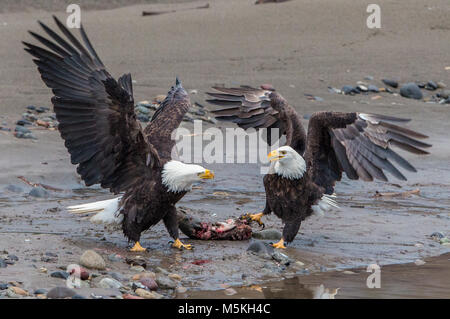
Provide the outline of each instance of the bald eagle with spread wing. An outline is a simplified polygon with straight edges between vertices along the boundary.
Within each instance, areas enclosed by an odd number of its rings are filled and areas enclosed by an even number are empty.
[[[139,242],[141,233],[157,223],[162,219],[170,235],[175,240],[174,247],[191,249],[191,245],[184,245],[179,238],[175,204],[191,189],[193,183],[215,177],[212,172],[198,165],[189,165],[172,159],[172,149],[176,146],[170,135],[179,125],[190,106],[189,97],[179,81],[171,89],[162,104],[157,110],[148,126],[144,130],[136,119],[131,74],[125,74],[116,81],[108,72],[90,42],[82,26],[80,30],[83,44],[54,16],[55,23],[67,40],[42,23],[38,22],[50,39],[30,31],[31,35],[45,47],[24,42],[25,50],[32,55],[44,82],[52,91],[54,95],[51,100],[59,123],[58,128],[70,155],[72,164],[78,165],[77,171],[87,186],[98,184],[116,194],[122,195],[110,200],[68,207],[71,212],[80,213],[97,213],[90,220],[99,223],[108,223],[121,225],[124,235],[135,243],[131,251],[145,251]]]
[[[298,232],[302,221],[314,213],[321,213],[336,206],[334,191],[336,181],[340,181],[344,171],[349,179],[369,181],[376,179],[387,181],[386,172],[401,180],[407,179],[392,162],[411,172],[416,172],[415,168],[406,160],[392,150],[391,145],[415,154],[429,154],[423,149],[432,146],[418,140],[428,137],[399,125],[410,120],[390,116],[362,113],[318,112],[313,114],[309,121],[307,134],[295,109],[278,93],[269,85],[262,85],[260,89],[244,86],[237,88],[213,87],[217,91],[206,93],[213,98],[207,101],[212,104],[224,107],[213,112],[218,120],[236,123],[241,128],[268,129],[268,142],[271,143],[272,129],[278,129],[279,135],[286,135],[286,145],[269,153],[268,157],[272,163],[269,173],[264,178],[264,185],[266,193],[266,204],[262,213],[249,215],[252,219],[261,223],[261,216],[273,212],[285,223],[282,238],[274,247],[285,248],[284,244],[292,241]]]

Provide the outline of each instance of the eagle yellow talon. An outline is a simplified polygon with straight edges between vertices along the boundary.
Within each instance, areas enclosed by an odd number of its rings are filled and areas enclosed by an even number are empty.
[[[263,215],[263,213],[259,213],[257,214],[251,214],[247,215],[251,218],[251,220],[255,221],[260,225],[262,225],[263,224],[261,220],[261,219]]]
[[[146,248],[143,248],[140,244],[139,242],[136,242],[134,246],[129,250],[132,252],[142,252],[146,251]]]
[[[190,244],[184,244],[178,239],[176,239],[173,245],[174,248],[182,249],[184,248],[188,250],[191,250],[192,249],[192,245]]]
[[[282,239],[277,243],[275,243],[271,245],[275,248],[282,249],[286,249],[286,248],[284,244],[284,240]]]

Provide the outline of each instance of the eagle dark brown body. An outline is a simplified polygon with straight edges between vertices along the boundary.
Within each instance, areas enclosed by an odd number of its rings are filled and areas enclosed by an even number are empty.
[[[178,184],[168,186],[161,179],[167,163],[184,164],[177,161],[172,161],[172,151],[176,145],[171,135],[178,127],[190,106],[188,94],[177,80],[145,129],[138,122],[135,115],[132,81],[130,73],[123,75],[116,81],[109,73],[92,46],[82,26],[80,31],[83,44],[54,16],[55,22],[65,39],[40,21],[39,23],[50,39],[30,31],[31,35],[43,45],[43,47],[24,42],[25,50],[32,55],[44,82],[53,92],[52,102],[59,124],[58,128],[70,155],[72,164],[78,165],[77,170],[87,186],[98,184],[116,194],[123,194],[119,203],[119,197],[111,201],[115,206],[101,207],[105,213],[100,221],[114,222],[120,218],[114,214],[119,211],[124,216],[121,222],[124,234],[128,239],[138,242],[141,233],[157,223],[162,219],[169,233],[176,240],[175,247],[188,247],[178,240],[178,227],[175,205],[186,193],[197,179],[214,177],[211,172],[198,165],[180,166],[182,171],[174,170],[175,178],[188,179],[189,183],[185,185],[185,179],[177,182],[185,188],[176,188]],[[91,204],[89,212],[95,211],[96,206]],[[83,214],[85,208],[74,208]],[[144,249],[138,246],[136,252]]]
[[[273,212],[285,223],[282,240],[274,246],[284,248],[283,241],[291,242],[298,232],[301,222],[313,213],[315,208],[319,211],[324,207],[336,205],[332,198],[336,181],[341,181],[343,171],[349,179],[369,181],[376,179],[387,181],[386,172],[401,180],[406,180],[405,176],[393,165],[391,161],[411,172],[417,171],[412,165],[391,149],[391,145],[416,154],[429,154],[423,149],[432,145],[416,140],[427,138],[427,136],[398,125],[410,120],[382,115],[363,113],[317,112],[312,115],[309,121],[307,134],[295,109],[269,85],[263,85],[260,89],[247,86],[236,88],[213,87],[218,92],[207,92],[213,98],[208,100],[209,103],[223,107],[214,111],[218,120],[232,122],[243,128],[268,129],[267,142],[271,144],[272,129],[279,129],[279,136],[285,135],[288,151],[303,160],[298,162],[304,166],[305,171],[296,178],[287,177],[273,171],[264,177],[264,185],[266,193],[266,205],[263,213],[250,215],[255,220],[260,221],[261,216]],[[278,154],[274,161],[281,161],[285,156]]]

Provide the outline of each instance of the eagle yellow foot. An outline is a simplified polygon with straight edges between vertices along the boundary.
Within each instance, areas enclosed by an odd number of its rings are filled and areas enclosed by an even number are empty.
[[[263,213],[259,213],[257,214],[251,214],[247,215],[252,219],[250,220],[256,221],[259,225],[263,225],[263,221],[262,223],[261,219],[263,215]]]
[[[172,247],[180,249],[186,248],[184,249],[190,250],[192,249],[192,245],[190,244],[184,244],[178,239],[176,239]]]
[[[146,251],[146,248],[143,248],[140,244],[139,242],[136,242],[134,246],[129,250],[132,252],[142,252]]]
[[[284,244],[284,240],[282,239],[277,243],[272,244],[273,247],[276,248],[280,249],[284,249],[286,248]]]

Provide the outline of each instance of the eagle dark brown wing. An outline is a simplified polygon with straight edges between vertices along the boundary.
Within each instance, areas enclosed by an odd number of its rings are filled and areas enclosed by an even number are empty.
[[[309,122],[305,157],[310,175],[315,183],[325,189],[325,193],[332,194],[334,190],[335,182],[340,180],[343,171],[351,179],[361,179],[365,181],[376,179],[387,181],[385,171],[400,179],[406,181],[405,177],[391,161],[409,171],[416,172],[415,168],[406,160],[392,150],[391,146],[395,146],[412,153],[419,154],[429,154],[424,149],[432,146],[417,139],[428,138],[424,135],[401,126],[398,123],[405,123],[410,120],[382,115],[359,113],[319,112],[313,114]]]
[[[59,29],[66,36],[66,40],[41,22],[40,24],[51,40],[30,31],[31,35],[41,43],[43,47],[24,42],[25,50],[32,55],[44,82],[53,92],[52,102],[59,124],[58,128],[70,154],[72,164],[78,164],[77,171],[88,186],[98,183],[116,193],[127,190],[147,176],[151,174],[151,166],[158,165],[159,160],[157,152],[153,146],[148,143],[135,117],[131,75],[125,74],[117,81],[108,73],[91,44],[83,28],[80,29],[83,45],[75,37],[58,19],[53,17]]]
[[[212,87],[220,93],[209,92],[205,93],[214,98],[206,100],[211,104],[224,107],[213,111],[217,120],[233,122],[243,129],[253,128],[258,129],[264,128],[267,129],[267,141],[271,146],[272,142],[272,137],[279,139],[282,135],[286,135],[286,144],[292,147],[301,154],[304,152],[306,135],[297,113],[287,102],[281,95],[276,92],[271,87],[263,85],[258,89],[248,86],[242,86],[238,88],[234,88]],[[271,129],[276,129],[277,134],[273,134]]]
[[[154,114],[149,125],[145,128],[144,132],[151,144],[155,145],[156,148],[161,159],[166,161],[172,159],[172,152],[176,144],[176,142],[172,135],[179,126],[184,116],[190,107],[190,101],[188,95],[177,77],[175,86],[173,86],[160,106]]]

